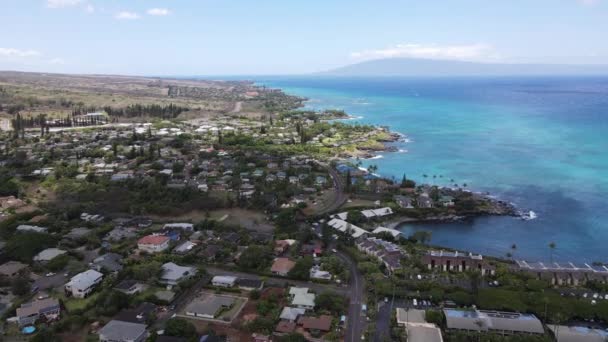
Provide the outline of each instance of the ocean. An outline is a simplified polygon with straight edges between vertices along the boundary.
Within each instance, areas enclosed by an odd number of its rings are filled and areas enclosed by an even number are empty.
[[[260,77],[253,80],[261,84],[282,89],[288,93],[309,98],[305,108],[318,109],[342,109],[357,117],[356,122],[389,126],[393,130],[406,135],[408,141],[397,143],[398,152],[381,154],[379,158],[364,161],[364,165],[376,164],[381,175],[400,179],[405,174],[408,178],[437,185],[464,184],[472,191],[486,191],[499,198],[514,203],[520,209],[534,211],[538,217],[529,221],[511,217],[484,217],[460,222],[404,224],[398,228],[407,235],[418,230],[432,231],[431,244],[502,257],[515,245],[514,258],[547,262],[551,257],[550,243],[555,242],[554,261],[590,262],[608,262],[608,129],[608,78],[439,78],[429,79],[381,78],[273,77]]]

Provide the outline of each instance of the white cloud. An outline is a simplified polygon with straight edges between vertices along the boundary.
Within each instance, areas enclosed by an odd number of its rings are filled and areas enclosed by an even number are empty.
[[[93,5],[89,4],[85,7],[85,11],[88,13],[94,13],[95,11],[95,7]]]
[[[587,6],[593,6],[601,2],[599,1],[601,0],[576,0],[581,4]]]
[[[351,58],[363,60],[389,58],[397,58],[401,57],[414,58],[443,59],[454,60],[482,60],[497,59],[498,55],[491,46],[484,44],[456,45],[448,45],[444,46],[432,44],[415,44],[408,43],[404,44],[398,44],[394,46],[383,49],[367,50],[350,53]]]
[[[49,65],[50,64],[57,65],[66,65],[65,60],[64,60],[60,58],[55,58],[48,60]]]
[[[127,20],[135,20],[140,18],[140,15],[134,12],[124,11],[117,13],[115,16],[116,19]]]
[[[148,10],[147,9],[147,14],[153,16],[165,16],[170,14],[170,10],[166,8],[152,8]]]
[[[13,48],[0,48],[0,56],[7,57],[34,57],[42,55],[39,51],[34,50],[30,49],[26,50],[22,50]]]
[[[52,8],[61,8],[74,6],[78,5],[83,1],[81,0],[47,0],[47,7]]]

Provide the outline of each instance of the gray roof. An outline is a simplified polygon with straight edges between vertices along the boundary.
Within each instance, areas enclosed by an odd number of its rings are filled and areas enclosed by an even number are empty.
[[[490,311],[479,310],[473,311],[468,311],[449,309],[444,309],[448,329],[479,331],[504,331],[543,334],[544,330],[542,323],[533,315],[508,312]]]
[[[233,305],[235,301],[235,299],[231,297],[219,296],[213,295],[208,297],[203,300],[198,300],[194,301],[187,306],[185,312],[193,312],[202,315],[215,316],[219,309],[223,307],[229,307]]]
[[[573,326],[548,325],[549,329],[553,332],[556,337],[557,342],[604,342],[608,337],[608,332],[604,331],[600,329],[590,329],[585,327]]]
[[[419,326],[411,325],[407,327],[407,342],[441,342],[443,341],[440,329],[435,327]]]
[[[163,272],[162,276],[162,280],[177,281],[185,277],[191,276],[196,274],[197,270],[193,267],[181,266],[171,262],[162,265]]]
[[[107,324],[99,331],[99,335],[103,337],[105,340],[116,341],[134,341],[139,339],[146,334],[146,325],[137,323],[125,322],[124,321],[112,320]]]

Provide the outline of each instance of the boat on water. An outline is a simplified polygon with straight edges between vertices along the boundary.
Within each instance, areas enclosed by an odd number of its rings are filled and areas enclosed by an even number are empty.
[[[529,212],[525,213],[521,213],[520,216],[522,220],[526,220],[526,221],[535,219],[539,216],[533,211],[531,209]]]

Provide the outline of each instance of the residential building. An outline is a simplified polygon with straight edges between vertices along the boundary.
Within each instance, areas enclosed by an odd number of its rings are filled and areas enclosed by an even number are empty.
[[[290,287],[289,293],[291,301],[291,305],[295,306],[296,308],[300,308],[308,310],[314,310],[316,295],[313,293],[309,293],[309,288]]]
[[[35,300],[31,302],[22,304],[19,308],[16,309],[16,315],[20,326],[31,325],[35,324],[38,320],[42,319],[46,322],[50,322],[59,319],[60,313],[60,304],[58,300],[54,298],[47,298],[40,300]]]
[[[160,281],[161,283],[169,285],[177,285],[181,281],[189,278],[195,275],[197,272],[196,268],[187,266],[181,266],[171,262],[162,265],[162,275]]]
[[[355,239],[369,233],[367,231],[357,226],[347,222],[341,219],[334,218],[327,222],[329,226],[343,233],[349,234]]]
[[[210,319],[214,319],[221,310],[232,307],[236,300],[232,297],[213,295],[211,295],[202,300],[196,300],[192,302],[186,307],[185,311],[188,316],[205,318]]]
[[[17,261],[8,261],[0,266],[0,276],[8,278],[13,278],[18,276],[21,274],[23,274],[28,267],[28,265],[22,263]]]
[[[103,274],[97,271],[93,270],[88,270],[78,274],[71,278],[71,280],[64,286],[66,294],[73,297],[78,298],[84,298],[93,291],[94,287],[101,282],[103,278]]]
[[[236,284],[239,288],[239,289],[247,291],[260,290],[263,288],[264,283],[263,281],[258,279],[244,278],[238,278],[236,282]]]
[[[325,333],[329,332],[331,329],[332,317],[328,315],[322,315],[318,317],[301,316],[296,323],[305,330],[310,332],[314,336],[318,336]]]
[[[148,336],[145,324],[112,320],[99,331],[99,342],[143,342]]]
[[[123,257],[121,255],[114,253],[108,253],[94,259],[91,265],[92,268],[100,272],[103,271],[112,273],[121,271],[123,268],[122,261]]]
[[[287,276],[289,272],[295,266],[295,262],[287,258],[280,257],[275,259],[271,268],[271,273],[275,275],[283,276]]]
[[[280,315],[280,319],[286,321],[293,322],[297,321],[298,317],[305,314],[306,313],[306,309],[300,308],[288,307],[284,307]]]
[[[518,270],[526,272],[540,279],[544,279],[548,281],[553,285],[564,286],[576,286],[583,285],[588,281],[596,281],[602,283],[608,283],[608,266],[602,265],[591,265],[586,263],[556,262],[551,263],[535,262],[527,262],[523,260],[516,261]]]
[[[173,252],[179,254],[184,254],[188,253],[194,249],[197,245],[197,244],[191,241],[184,241],[184,242],[180,244],[173,249]]]
[[[185,231],[190,231],[190,232],[194,231],[194,225],[191,223],[168,223],[163,226],[163,229],[179,229]]]
[[[325,271],[321,270],[321,266],[316,265],[312,267],[311,267],[309,276],[313,279],[327,280],[331,280],[332,276],[330,272]]]
[[[237,279],[237,277],[231,276],[214,276],[212,279],[212,285],[218,287],[224,287],[229,288],[233,287],[236,283]]]
[[[401,258],[405,256],[401,248],[397,245],[391,242],[372,237],[364,238],[357,240],[356,245],[359,250],[368,255],[374,257],[379,261],[383,263],[389,273],[393,273],[396,270],[401,268]]]
[[[114,287],[115,290],[119,291],[128,295],[133,295],[139,293],[140,293],[148,286],[146,285],[138,282],[134,280],[123,280],[115,286]]]
[[[389,207],[383,207],[385,208],[371,209],[361,211],[361,214],[367,219],[382,217],[390,215],[394,214],[393,213],[392,209]]]
[[[66,251],[55,248],[49,248],[40,252],[35,256],[34,256],[33,260],[39,262],[47,262],[59,256],[67,253]]]
[[[147,235],[138,240],[138,249],[150,253],[156,253],[161,252],[165,250],[169,247],[170,239],[169,237],[162,235]]]
[[[15,229],[19,232],[31,232],[42,233],[46,233],[48,232],[48,228],[31,225],[20,225]]]

